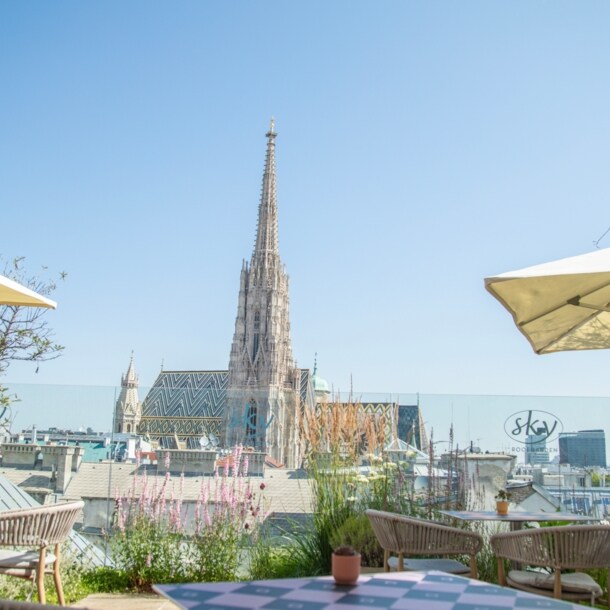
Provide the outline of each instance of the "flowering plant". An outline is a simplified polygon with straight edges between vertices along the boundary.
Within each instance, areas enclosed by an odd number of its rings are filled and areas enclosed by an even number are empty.
[[[203,477],[194,511],[194,530],[188,527],[188,507],[183,504],[184,475],[180,477],[178,489],[174,486],[169,470],[169,456],[166,454],[166,475],[159,487],[156,477],[151,485],[146,472],[135,476],[129,493],[124,497],[117,494],[115,505],[115,528],[111,537],[115,565],[127,574],[131,584],[139,589],[148,589],[155,582],[174,582],[236,580],[240,546],[247,544],[251,535],[257,531],[265,516],[261,511],[262,503],[247,476],[248,460],[241,447],[236,447],[221,475],[217,470],[213,477]],[[264,490],[264,483],[260,483],[260,490]]]

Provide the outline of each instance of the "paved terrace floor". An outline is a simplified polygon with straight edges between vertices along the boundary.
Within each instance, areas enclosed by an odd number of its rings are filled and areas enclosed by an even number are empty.
[[[130,595],[102,594],[94,594],[71,605],[71,607],[81,608],[85,608],[89,610],[178,610],[179,606],[160,596],[152,594]]]

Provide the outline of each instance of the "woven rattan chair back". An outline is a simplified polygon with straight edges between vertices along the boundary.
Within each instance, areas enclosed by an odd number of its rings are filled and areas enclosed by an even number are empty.
[[[389,558],[392,553],[398,556],[397,570],[402,571],[405,567],[404,557],[446,557],[469,556],[470,575],[473,579],[478,577],[476,556],[483,546],[483,538],[477,533],[462,530],[435,522],[401,515],[394,513],[369,509],[366,513],[379,543],[384,551],[384,571],[390,571]],[[440,570],[441,568],[448,563],[439,563]],[[435,566],[430,562],[430,569]]]
[[[586,600],[602,595],[590,590],[580,592],[568,589],[562,579],[562,571],[569,570],[581,571],[591,569],[610,569],[610,525],[571,525],[571,526],[547,527],[496,534],[491,537],[490,542],[494,553],[498,559],[498,576],[500,584],[535,592],[540,594],[551,595],[557,599]],[[515,575],[520,570],[510,571],[507,577],[502,559],[529,566],[550,568],[553,572],[553,585],[551,590],[547,586],[542,588],[528,584],[521,584],[511,574]]]
[[[53,574],[59,602],[61,606],[65,605],[60,574],[60,544],[66,540],[84,505],[83,501],[78,501],[7,511],[0,514],[0,547],[11,547],[10,550],[0,550],[0,573],[36,581],[40,605],[45,603],[44,576],[47,572]],[[47,552],[48,547],[52,547],[52,552]]]

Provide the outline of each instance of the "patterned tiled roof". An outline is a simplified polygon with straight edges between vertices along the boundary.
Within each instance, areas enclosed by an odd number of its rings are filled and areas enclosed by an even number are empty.
[[[228,377],[228,371],[162,371],[157,378],[147,395],[143,403],[143,418],[150,417],[222,417],[226,396]]]
[[[218,371],[161,371],[143,402],[139,432],[159,439],[178,437],[187,439],[187,446],[198,448],[198,439],[204,434],[208,435],[213,434],[222,439],[222,424],[228,388],[228,370]],[[310,395],[311,374],[309,369],[300,369],[300,392],[302,400],[306,401]],[[162,446],[168,444],[161,439]]]

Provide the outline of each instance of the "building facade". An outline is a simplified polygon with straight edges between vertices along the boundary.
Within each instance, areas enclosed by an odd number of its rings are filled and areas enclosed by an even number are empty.
[[[300,465],[300,452],[298,410],[314,406],[314,392],[310,370],[296,368],[293,358],[289,314],[289,279],[279,255],[275,152],[276,133],[272,122],[266,135],[267,144],[255,243],[250,261],[242,264],[236,317],[228,370],[204,371],[162,371],[144,400],[139,432],[163,447],[184,447],[193,449],[222,447],[227,449],[239,444],[264,452],[277,464],[292,468]]]
[[[525,447],[525,463],[530,465],[549,464],[549,453],[546,444],[547,435],[542,430],[537,434],[531,434],[526,436]]]
[[[307,409],[314,409],[316,400],[322,401],[331,400],[328,384],[307,369],[297,368],[293,359],[289,312],[289,278],[280,258],[278,234],[278,211],[276,187],[276,133],[272,122],[266,137],[266,153],[254,246],[250,260],[242,263],[234,331],[227,370],[161,371],[143,402],[139,433],[159,447],[197,449],[229,449],[238,444],[265,453],[274,465],[295,468],[301,466],[300,416]],[[361,404],[363,413],[385,414],[392,439],[397,435],[420,448],[428,445],[418,405]]]
[[[587,467],[591,466],[606,467],[606,454],[605,433],[603,429],[587,430],[559,434],[560,463],[578,467]]]
[[[269,455],[275,460],[289,467],[295,467],[299,462],[298,421],[300,372],[295,366],[292,354],[289,314],[289,279],[279,255],[275,160],[275,134],[273,120],[267,136],[267,148],[254,249],[249,263],[244,260],[241,271],[237,313],[229,363],[227,399],[224,422],[224,445],[230,447],[239,444],[250,446]]]

